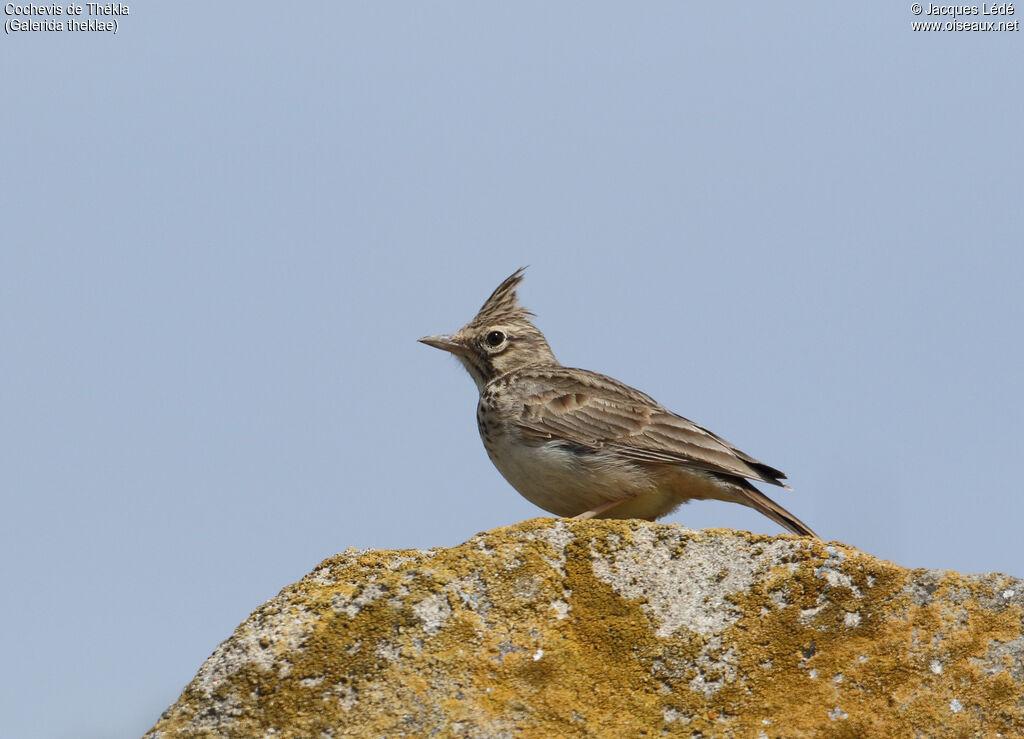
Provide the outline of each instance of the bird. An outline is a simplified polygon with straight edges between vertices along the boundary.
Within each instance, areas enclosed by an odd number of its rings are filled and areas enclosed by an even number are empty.
[[[650,396],[607,375],[559,364],[542,332],[531,322],[535,315],[519,304],[517,292],[525,267],[514,272],[495,289],[473,319],[453,334],[425,336],[418,341],[453,354],[470,374],[479,392],[476,418],[481,439],[492,462],[508,483],[529,501],[556,516],[579,519],[604,518],[657,520],[689,501],[712,499],[742,504],[756,510],[794,534],[818,538],[808,526],[753,485],[751,480],[790,489],[781,471],[759,461],[708,430],[666,408]]]

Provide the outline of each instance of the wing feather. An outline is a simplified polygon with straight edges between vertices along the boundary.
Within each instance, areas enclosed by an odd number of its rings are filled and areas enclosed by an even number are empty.
[[[515,423],[525,436],[538,439],[563,439],[577,446],[611,451],[635,462],[653,464],[683,464],[717,474],[757,480],[784,486],[785,475],[742,452],[724,440],[689,420],[669,411],[645,394],[604,375],[570,368],[546,366],[542,368],[524,368],[501,379],[505,383],[522,383],[518,397],[526,396]]]

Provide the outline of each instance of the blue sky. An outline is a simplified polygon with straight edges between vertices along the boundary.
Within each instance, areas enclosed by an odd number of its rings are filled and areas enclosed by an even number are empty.
[[[133,1],[116,34],[19,33],[0,40],[5,83],[1,172],[0,326],[5,343],[0,448],[5,512],[0,550],[7,601],[0,636],[9,667],[0,678],[0,733],[13,736],[96,737],[138,735],[152,724],[210,653],[254,608],[332,554],[348,547],[419,548],[456,545],[478,532],[543,514],[513,491],[490,465],[476,432],[473,382],[453,360],[415,340],[462,326],[505,275],[530,264],[521,294],[561,361],[621,378],[789,475],[794,490],[775,497],[821,534],[907,566],[1023,574],[1021,456],[1024,103],[1015,85],[1024,61],[1021,33],[913,33],[910,5],[877,2],[831,5],[533,3],[351,4],[154,3]],[[695,502],[666,522],[778,533],[776,524],[736,505]]]

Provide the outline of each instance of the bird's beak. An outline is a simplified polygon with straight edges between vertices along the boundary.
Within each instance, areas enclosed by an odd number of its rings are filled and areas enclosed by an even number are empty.
[[[451,335],[436,335],[432,336],[421,337],[418,341],[425,344],[457,355],[465,353],[466,347],[462,342]]]

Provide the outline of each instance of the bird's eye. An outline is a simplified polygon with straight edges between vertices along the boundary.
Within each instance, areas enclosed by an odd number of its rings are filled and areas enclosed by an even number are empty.
[[[501,345],[506,339],[506,335],[501,331],[494,330],[488,333],[485,339],[486,342],[490,347],[495,348]]]

